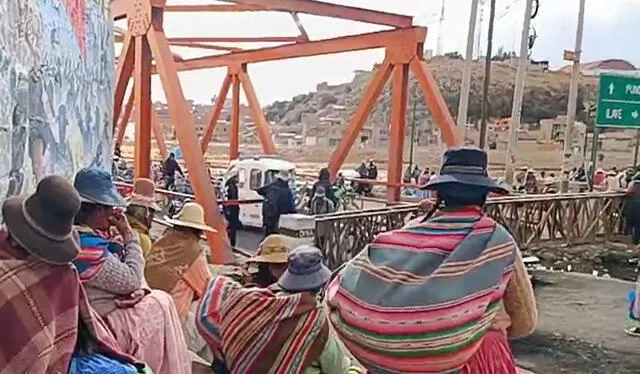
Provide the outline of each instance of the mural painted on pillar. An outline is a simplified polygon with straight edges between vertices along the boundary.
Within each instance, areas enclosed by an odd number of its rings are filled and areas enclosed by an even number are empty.
[[[114,68],[114,56],[112,24],[102,3],[94,0],[0,0],[0,105],[0,199],[32,190],[42,177],[51,174],[59,174],[71,179],[80,168],[92,165],[110,170],[111,129]]]

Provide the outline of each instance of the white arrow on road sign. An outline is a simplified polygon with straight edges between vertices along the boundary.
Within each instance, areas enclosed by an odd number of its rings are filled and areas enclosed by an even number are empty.
[[[637,119],[640,115],[640,114],[637,110],[631,113],[631,114],[634,119]]]
[[[609,86],[609,91],[610,95],[613,95],[614,89],[615,87],[613,83],[612,82]]]

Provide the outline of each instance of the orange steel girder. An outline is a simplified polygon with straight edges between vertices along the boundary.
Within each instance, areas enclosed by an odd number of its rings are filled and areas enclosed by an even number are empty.
[[[115,148],[120,148],[123,142],[127,125],[128,125],[134,104],[135,91],[135,87],[133,87],[125,106],[125,110],[116,130],[116,137]],[[160,155],[165,160],[168,156],[168,150],[164,138],[162,127],[155,111],[151,110],[152,122],[152,131],[157,144]]]
[[[234,78],[234,74],[227,74],[224,80],[220,90],[216,98],[216,102],[209,115],[207,119],[207,126],[201,140],[201,151],[205,153],[211,140],[221,113],[224,107],[228,93],[230,87]]]
[[[408,64],[399,64],[394,67],[392,89],[392,106],[390,132],[389,153],[387,183],[387,201],[392,202],[399,201],[401,192],[401,178],[403,170],[402,164],[403,160],[404,140],[405,136],[406,124],[407,88],[409,75],[408,76],[409,68]]]
[[[151,53],[146,36],[136,36],[135,41],[135,58],[134,69],[135,73],[133,90],[135,98],[134,103],[136,106],[135,114],[136,114],[135,158],[135,168],[134,170],[136,178],[149,178],[151,170],[151,113],[152,109],[151,100]]]
[[[175,127],[179,145],[182,150],[197,201],[203,206],[205,213],[205,221],[217,231],[206,235],[211,249],[211,260],[216,263],[228,263],[233,261],[233,255],[227,238],[224,220],[219,211],[213,184],[206,169],[203,155],[200,151],[200,144],[195,132],[194,120],[185,99],[178,77],[176,62],[162,28],[162,21],[164,1],[156,0],[135,0],[128,3],[115,1],[111,4],[117,12],[124,12],[119,18],[126,16],[128,20],[128,31],[124,38],[127,48],[121,54],[118,69],[114,112],[119,116],[127,84],[131,74],[126,74],[130,70],[135,70],[135,75],[136,135],[136,175],[143,175],[145,169],[149,174],[150,166],[150,143],[152,124],[150,93],[150,79],[152,58],[166,95],[169,114]]]
[[[443,141],[451,147],[458,144],[453,120],[422,54],[427,28],[412,26],[412,17],[310,0],[227,0],[234,5],[210,4],[165,6],[165,0],[113,0],[110,4],[114,19],[128,18],[129,30],[124,38],[124,46],[118,68],[114,113],[120,115],[127,82],[133,68],[132,36],[147,36],[156,65],[151,68],[151,74],[159,74],[166,92],[171,115],[189,170],[196,174],[191,177],[198,200],[204,203],[208,221],[221,231],[222,219],[217,212],[210,184],[201,176],[205,172],[203,154],[212,136],[229,88],[233,87],[232,124],[230,154],[233,158],[238,156],[240,115],[239,96],[240,86],[244,89],[260,140],[266,153],[275,152],[267,122],[261,110],[246,69],[247,64],[251,63],[385,47],[387,54],[385,60],[375,73],[338,146],[331,157],[329,166],[333,176],[337,173],[371,112],[385,84],[393,72],[392,110],[388,189],[387,194],[390,201],[399,198],[404,136],[408,73],[413,72],[424,93],[425,101],[441,131]],[[226,11],[278,11],[310,14],[391,26],[390,30],[309,42],[305,34],[292,40],[293,44],[251,50],[233,51],[229,53],[177,61],[169,49],[170,41],[166,38],[162,29],[163,10],[181,12]],[[177,75],[178,71],[201,69],[226,66],[229,71],[208,121],[206,132],[198,144],[193,129],[193,120],[186,105]],[[218,41],[222,38],[173,38],[173,42],[182,45],[212,50],[217,47],[201,43]],[[221,258],[218,248],[222,232],[215,238],[209,239],[217,261]],[[200,145],[200,152],[192,152],[196,147]],[[235,38],[226,40],[241,41]]]
[[[240,117],[240,81],[238,75],[234,74],[232,77],[232,109],[231,118],[230,141],[230,147],[229,156],[230,160],[238,159],[239,155],[239,139]]]
[[[276,148],[270,133],[269,126],[258,100],[253,85],[247,72],[246,64],[240,65],[236,64],[229,66],[227,75],[224,80],[214,106],[211,111],[207,120],[207,126],[200,143],[202,152],[206,152],[210,141],[214,132],[227,95],[230,87],[232,84],[232,105],[230,137],[230,144],[229,159],[232,160],[239,158],[240,128],[240,92],[241,86],[244,91],[255,124],[257,135],[265,154],[270,155],[276,154]]]

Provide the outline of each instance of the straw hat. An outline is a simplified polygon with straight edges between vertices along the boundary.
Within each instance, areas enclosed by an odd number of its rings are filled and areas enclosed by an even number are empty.
[[[138,178],[134,183],[134,188],[133,193],[127,200],[129,205],[134,206],[141,206],[158,211],[162,209],[158,206],[155,201],[155,187],[154,183],[151,179],[145,178]]]
[[[72,185],[60,176],[48,176],[41,180],[36,189],[35,193],[29,196],[15,196],[6,199],[2,206],[2,214],[8,231],[13,239],[24,249],[44,262],[61,265],[71,262],[80,253],[79,238],[73,228],[74,217],[80,209],[81,201],[78,194]]]
[[[259,246],[257,253],[257,256],[249,258],[246,262],[250,263],[284,264],[288,263],[288,254],[294,247],[293,239],[279,234],[272,234],[265,238]]]
[[[166,216],[164,220],[174,226],[187,227],[210,232],[214,232],[218,231],[205,224],[204,211],[201,205],[196,202],[186,202],[178,213],[171,218]]]

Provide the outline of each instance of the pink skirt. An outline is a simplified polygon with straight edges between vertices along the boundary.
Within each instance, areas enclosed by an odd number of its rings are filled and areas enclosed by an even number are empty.
[[[162,291],[154,290],[140,302],[131,308],[117,309],[108,315],[106,320],[120,347],[124,352],[145,363],[153,370],[154,374],[191,374],[191,364],[179,317],[170,295]]]
[[[462,369],[460,374],[518,374],[518,370],[516,366],[514,357],[510,349],[506,335],[502,332],[497,330],[489,330],[485,335],[481,344],[478,350]]]

